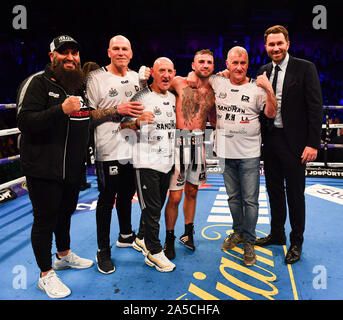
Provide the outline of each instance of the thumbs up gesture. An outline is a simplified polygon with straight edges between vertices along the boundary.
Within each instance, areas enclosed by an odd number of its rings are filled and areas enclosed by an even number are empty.
[[[272,89],[272,87],[269,80],[266,75],[266,70],[263,74],[258,76],[256,81],[256,85],[266,90],[266,91]]]

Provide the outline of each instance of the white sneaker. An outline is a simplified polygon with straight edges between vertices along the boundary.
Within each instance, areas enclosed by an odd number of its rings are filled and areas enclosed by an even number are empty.
[[[74,253],[70,251],[66,256],[59,258],[58,258],[56,253],[53,269],[58,270],[62,270],[70,268],[83,269],[89,268],[93,265],[93,261],[91,260],[82,258],[78,256]]]
[[[51,270],[46,276],[42,277],[39,278],[38,285],[37,285],[39,289],[46,293],[50,298],[63,298],[70,295],[71,294],[71,290],[61,281],[55,272],[55,271]]]
[[[132,245],[133,248],[138,251],[142,252],[142,254],[146,257],[148,253],[148,251],[145,245],[144,238],[142,239],[138,239],[140,238],[136,237]]]
[[[157,271],[164,272],[170,272],[174,270],[176,266],[166,257],[163,250],[162,251],[158,253],[152,255],[149,251],[145,259],[145,261],[148,266],[155,267]]]

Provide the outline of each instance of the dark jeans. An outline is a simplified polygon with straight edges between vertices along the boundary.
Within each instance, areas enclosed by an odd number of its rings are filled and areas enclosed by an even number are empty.
[[[128,234],[132,233],[131,218],[131,213],[132,199],[135,192],[135,173],[131,163],[122,164],[118,161],[106,161],[104,162],[96,161],[97,179],[98,183],[99,195],[96,212],[97,234],[98,249],[110,248],[110,227],[113,207],[115,202],[117,211],[120,233],[123,234]]]
[[[32,246],[36,259],[38,265],[42,272],[50,270],[52,266],[51,255],[53,232],[55,235],[56,245],[58,252],[64,251],[70,249],[70,228],[71,216],[75,211],[77,204],[79,192],[79,183],[70,184],[66,182],[61,182],[31,177],[26,177],[29,194],[30,199],[32,203],[34,220],[31,232],[31,238]]]
[[[152,255],[162,251],[162,247],[159,238],[159,233],[160,227],[159,223],[161,215],[161,211],[164,205],[170,182],[171,172],[165,173],[150,169],[137,169],[136,174],[137,192],[142,213],[140,221],[140,226],[138,236],[141,240],[144,236],[144,241],[148,250]]]

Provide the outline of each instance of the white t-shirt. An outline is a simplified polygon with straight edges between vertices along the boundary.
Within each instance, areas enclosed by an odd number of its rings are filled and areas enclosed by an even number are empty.
[[[126,75],[122,77],[113,74],[104,67],[101,68],[93,71],[89,75],[87,83],[87,96],[89,100],[89,106],[94,109],[107,109],[128,101],[139,91],[139,86],[138,73],[134,71],[128,71]],[[124,138],[120,131],[120,122],[114,122],[106,121],[95,128],[94,136],[95,140],[95,158],[99,161],[108,161],[128,159],[132,158],[132,147]]]
[[[217,115],[215,150],[218,156],[223,158],[240,159],[251,158],[260,156],[261,139],[259,115],[265,104],[266,98],[265,90],[257,86],[254,80],[250,80],[250,82],[243,85],[233,85],[230,80],[220,76],[212,75],[209,81],[215,93],[215,99]]]
[[[148,86],[136,94],[132,99],[132,101],[140,101],[144,107],[144,111],[151,111],[155,116],[153,124],[147,124],[140,123],[140,130],[136,130],[136,140],[133,147],[133,166],[136,168],[147,168],[166,173],[170,171],[174,163],[176,121],[175,106],[175,95],[168,91],[164,94],[160,94],[153,91]],[[124,121],[131,119],[128,117],[121,120]]]

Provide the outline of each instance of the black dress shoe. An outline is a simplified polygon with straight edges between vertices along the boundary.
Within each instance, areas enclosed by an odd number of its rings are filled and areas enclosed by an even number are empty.
[[[300,260],[301,252],[302,251],[301,247],[300,247],[296,245],[291,245],[286,255],[285,262],[287,264],[292,264]]]
[[[280,238],[278,238],[272,236],[274,235],[270,234],[266,237],[260,238],[255,240],[255,245],[260,246],[266,246],[274,244],[275,245],[285,245],[286,243],[286,236],[284,236]]]

